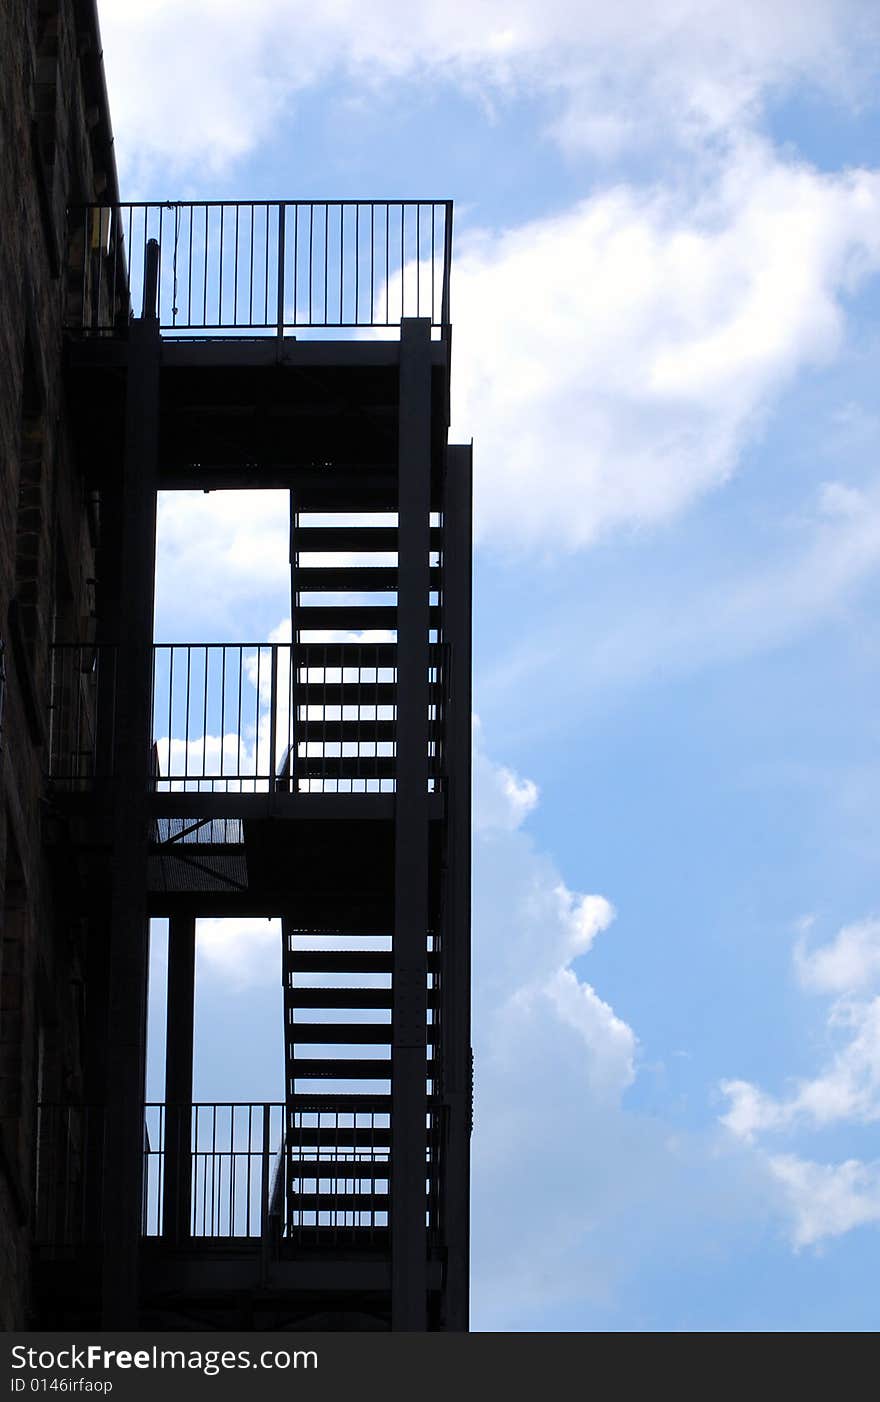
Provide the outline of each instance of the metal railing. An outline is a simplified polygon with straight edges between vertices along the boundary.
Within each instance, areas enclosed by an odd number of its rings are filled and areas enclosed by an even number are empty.
[[[104,1111],[93,1107],[42,1103],[37,1106],[37,1129],[35,1141],[35,1182],[33,1236],[36,1245],[70,1246],[100,1239],[102,1234],[103,1200],[101,1179],[104,1143]]]
[[[371,1105],[369,1095],[351,1096],[346,1108],[329,1109],[303,1095],[295,1108],[279,1102],[217,1102],[176,1106],[154,1101],[145,1105],[142,1236],[196,1244],[228,1239],[262,1240],[264,1251],[276,1251],[284,1241],[301,1246],[357,1240],[382,1240],[390,1225],[391,1133],[389,1111]],[[34,1241],[39,1247],[68,1247],[101,1242],[106,1229],[102,1173],[105,1120],[101,1108],[43,1104],[38,1107]],[[426,1227],[437,1229],[440,1208],[438,1171],[442,1120],[440,1107],[429,1109],[426,1119]]]
[[[354,1231],[371,1237],[389,1227],[391,1162],[390,1117],[387,1111],[353,1108],[344,1110],[288,1109],[284,1166],[286,1178],[286,1207],[285,1234],[299,1243],[306,1243],[310,1236],[335,1239]]]
[[[155,793],[392,793],[396,790],[397,700],[396,643],[318,643],[157,643],[152,650],[152,752],[144,757]],[[109,646],[61,645],[53,648],[48,777],[57,789],[85,790],[114,774],[118,648]],[[428,786],[433,792],[442,786],[446,647],[431,643],[428,682]]]
[[[403,317],[427,317],[441,333],[450,325],[449,290],[452,231],[451,201],[283,201],[139,203],[77,206],[67,211],[67,328],[87,333],[123,332],[131,315],[141,315],[147,243],[159,243],[158,316],[161,329],[176,335],[287,333],[398,327]]]
[[[393,790],[396,742],[396,670],[393,645],[385,644],[161,644],[154,647],[153,728],[158,757],[157,791],[245,792],[380,792]]]
[[[238,1237],[259,1237],[268,1232],[273,1178],[284,1136],[284,1105],[276,1103],[205,1103],[177,1106],[157,1102],[146,1104],[148,1146],[145,1152],[143,1234],[148,1237],[169,1236],[209,1239]]]
[[[49,777],[66,789],[81,790],[90,788],[96,779],[107,776],[112,771],[115,734],[116,700],[117,649],[113,647],[78,644],[58,644],[51,648],[49,731]]]
[[[390,1157],[390,1116],[370,1109],[332,1110],[293,1110],[279,1103],[227,1103],[175,1107],[157,1103],[147,1105],[148,1148],[145,1159],[143,1235],[187,1237],[192,1240],[269,1237],[273,1242],[288,1240],[303,1244],[317,1232],[322,1240],[351,1231],[371,1234],[388,1228]]]

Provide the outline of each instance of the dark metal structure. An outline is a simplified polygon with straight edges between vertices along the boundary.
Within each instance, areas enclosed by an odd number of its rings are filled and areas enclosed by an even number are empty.
[[[68,212],[67,380],[81,462],[102,507],[96,639],[54,648],[48,760],[55,862],[89,925],[83,1099],[39,1108],[36,1296],[43,1325],[458,1330],[468,1327],[470,834],[471,449],[449,446],[451,205],[440,201],[89,206]],[[157,491],[272,488],[289,491],[292,628],[290,642],[161,644],[152,636]],[[196,919],[240,915],[280,916],[283,933],[285,1101],[273,1104],[193,1104],[193,1003]],[[144,1105],[149,920],[169,919],[165,1101]]]

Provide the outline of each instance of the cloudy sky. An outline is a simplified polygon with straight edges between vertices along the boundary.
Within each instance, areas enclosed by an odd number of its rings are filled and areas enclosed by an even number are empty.
[[[873,1329],[879,1324],[875,1285],[880,1211],[880,749],[880,447],[878,8],[871,0],[626,0],[614,6],[592,0],[325,0],[100,0],[123,198],[452,197],[455,202],[453,437],[475,440],[476,532],[475,1140],[473,1311],[475,1328],[591,1330]],[[288,613],[285,502],[213,495],[162,501],[157,635],[163,639],[269,637]],[[197,1093],[202,1097],[276,1098],[282,1092],[278,930],[263,921],[235,929],[206,922],[199,930]]]

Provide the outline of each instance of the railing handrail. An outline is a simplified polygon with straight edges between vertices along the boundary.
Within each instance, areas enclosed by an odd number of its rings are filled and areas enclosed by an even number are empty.
[[[455,202],[451,200],[421,196],[393,199],[348,197],[337,199],[326,198],[308,199],[293,198],[277,199],[233,199],[209,200],[191,199],[175,201],[162,200],[103,202],[99,200],[73,203],[67,206],[68,213],[86,210],[115,210],[132,208],[156,208],[171,209],[191,207],[205,207],[212,208],[231,207],[326,206],[332,207],[364,205],[397,207],[407,205],[442,206],[451,211]]]
[[[147,1101],[144,1106],[142,1237],[164,1239],[174,1245],[227,1238],[261,1240],[264,1253],[284,1242],[311,1242],[316,1231],[380,1234],[389,1228],[390,1108],[355,1103],[372,1097],[353,1095],[345,1106],[278,1101]],[[104,1228],[102,1174],[106,1169],[103,1134],[108,1107],[45,1101],[38,1106],[38,1158],[35,1238],[41,1245],[72,1246],[100,1242]],[[441,1107],[431,1104],[433,1129]],[[429,1168],[432,1179],[440,1159],[433,1157]]]
[[[237,793],[394,792],[396,783],[398,680],[396,642],[355,640],[339,642],[176,642],[151,644],[151,750],[144,771],[157,793],[198,792]],[[56,786],[83,789],[114,777],[117,670],[124,650],[120,644],[52,644],[51,741],[47,778]],[[429,782],[433,792],[444,782],[445,642],[429,642]]]
[[[415,197],[392,199],[345,197],[320,199],[98,201],[68,205],[66,235],[68,278],[65,326],[89,334],[123,333],[132,315],[140,315],[148,250],[157,284],[156,310],[160,329],[191,335],[228,331],[275,333],[280,339],[290,332],[397,328],[406,317],[425,317],[444,338],[449,334],[453,207],[452,200]]]
[[[159,1099],[144,1101],[145,1109],[186,1109],[194,1111],[201,1109],[213,1109],[244,1108],[261,1109],[265,1107],[272,1109],[286,1109],[286,1102],[282,1100],[249,1100],[173,1101]]]

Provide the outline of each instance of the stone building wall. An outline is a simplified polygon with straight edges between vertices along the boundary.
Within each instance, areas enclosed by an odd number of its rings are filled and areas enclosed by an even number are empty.
[[[0,1329],[28,1326],[37,1161],[37,1102],[76,1098],[81,1088],[84,932],[66,902],[45,841],[51,810],[46,783],[50,727],[51,643],[82,641],[93,610],[97,509],[76,465],[63,373],[62,309],[67,292],[65,259],[66,211],[69,204],[118,197],[94,0],[4,0],[0,7],[0,405],[0,629],[6,676],[0,761]]]

